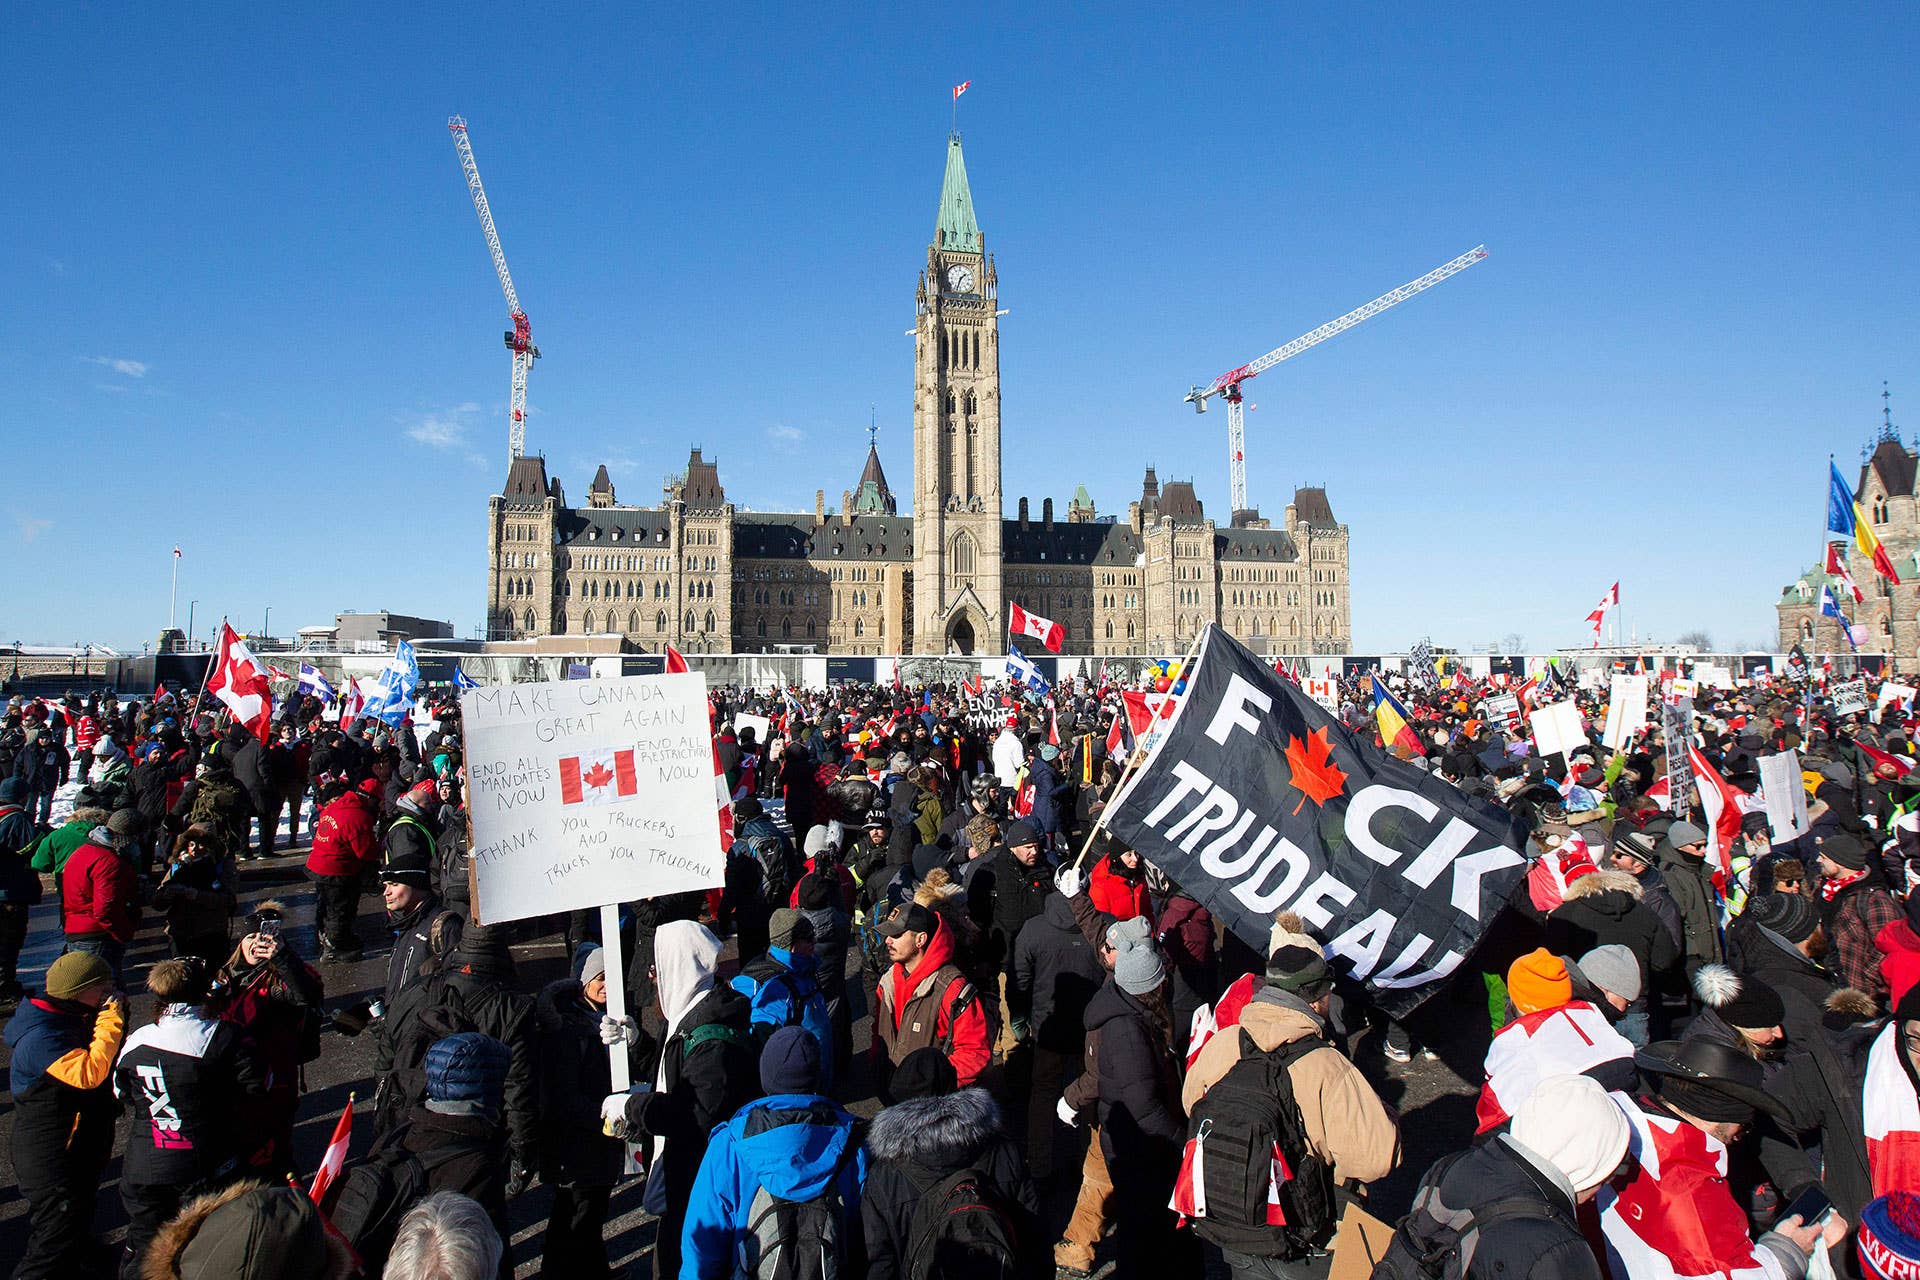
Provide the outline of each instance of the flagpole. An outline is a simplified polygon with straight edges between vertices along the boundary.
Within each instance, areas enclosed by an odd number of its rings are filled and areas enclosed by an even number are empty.
[[[178,565],[180,557],[176,546],[172,558],[172,569],[169,606],[169,631],[175,629],[176,617]]]
[[[1096,816],[1081,850],[1072,867],[1076,870],[1082,865],[1095,837],[1102,827],[1107,808],[1103,806],[1100,815]],[[1115,797],[1123,792],[1127,782],[1138,765],[1144,761],[1147,753],[1137,749],[1130,757],[1126,768],[1113,793]],[[1182,661],[1180,679],[1187,678],[1190,664],[1198,652],[1205,635],[1204,625]],[[1118,714],[1127,715],[1124,696]],[[1159,719],[1159,710],[1155,709],[1155,721]]]

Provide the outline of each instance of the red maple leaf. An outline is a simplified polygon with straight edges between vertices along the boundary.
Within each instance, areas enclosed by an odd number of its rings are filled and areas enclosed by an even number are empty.
[[[607,785],[614,779],[614,773],[606,767],[605,763],[596,761],[592,769],[582,774],[582,780],[587,786],[597,789]]]
[[[1347,776],[1330,760],[1330,744],[1325,726],[1302,738],[1298,736],[1289,742],[1284,752],[1291,768],[1290,784],[1303,793],[1293,812],[1297,814],[1308,798],[1319,805],[1341,793]]]

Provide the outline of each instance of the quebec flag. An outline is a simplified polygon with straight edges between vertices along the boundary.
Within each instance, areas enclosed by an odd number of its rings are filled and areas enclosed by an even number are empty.
[[[396,727],[403,723],[413,703],[413,695],[420,676],[414,650],[409,641],[400,640],[394,656],[378,676],[376,687],[369,692],[366,704],[361,711],[362,717],[376,719]]]
[[[1011,683],[1021,684],[1036,695],[1045,696],[1052,687],[1031,660],[1025,657],[1017,647],[1010,645],[1008,655],[1005,661],[1005,678]]]

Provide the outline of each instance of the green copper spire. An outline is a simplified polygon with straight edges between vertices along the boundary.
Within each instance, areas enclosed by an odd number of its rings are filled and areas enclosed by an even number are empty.
[[[981,246],[981,237],[976,221],[962,151],[960,134],[950,135],[936,231],[936,248],[978,253]]]

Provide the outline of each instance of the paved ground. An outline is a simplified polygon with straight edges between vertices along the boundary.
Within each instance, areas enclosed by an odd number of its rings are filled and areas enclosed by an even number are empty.
[[[1486,1041],[1484,1007],[1465,989],[1457,1000],[1444,994],[1428,1002],[1413,1026],[1439,1046],[1443,1058],[1419,1057],[1405,1067],[1389,1063],[1379,1055],[1377,1034],[1362,1040],[1356,1055],[1384,1098],[1402,1114],[1406,1158],[1400,1171],[1373,1188],[1373,1210],[1390,1219],[1403,1211],[1419,1174],[1436,1156],[1459,1145],[1471,1133],[1474,1090]],[[355,1155],[371,1143],[371,1038],[352,1038],[327,1030],[320,1059],[308,1065],[295,1147],[303,1168],[313,1168],[350,1093],[356,1097]],[[295,851],[240,867],[242,914],[268,898],[283,901],[290,910],[289,942],[308,958],[318,952],[312,925],[313,895],[302,875],[304,842]],[[649,1274],[643,1260],[652,1242],[653,1220],[641,1211],[638,1181],[619,1187],[613,1198],[609,1236],[616,1267],[642,1258],[635,1275]],[[0,1090],[0,1258],[17,1257],[25,1245],[25,1205],[14,1183],[11,1158],[12,1098]],[[387,946],[382,945],[357,964],[325,968],[326,1004],[329,1011],[359,1003],[384,985]],[[538,1240],[551,1202],[551,1192],[538,1185],[512,1204],[513,1256],[518,1277],[538,1275]],[[21,967],[21,981],[34,986],[62,946],[51,902],[37,910]],[[517,963],[529,990],[562,974],[562,944],[558,936],[514,949]],[[95,1228],[116,1247],[124,1219],[117,1192],[118,1154],[107,1171]],[[157,924],[148,924],[128,956],[129,985],[137,987],[146,966],[167,955]],[[858,1069],[844,1093],[851,1110],[870,1115],[878,1106]],[[384,938],[377,897],[364,898],[359,930],[364,939]],[[1070,1212],[1074,1187],[1062,1185],[1053,1192],[1051,1208],[1055,1230]],[[135,1024],[152,1019],[151,999],[141,994],[133,1000]],[[855,1047],[862,1050],[871,1037],[869,1019],[854,1026]],[[1065,1167],[1078,1170],[1077,1157]]]

